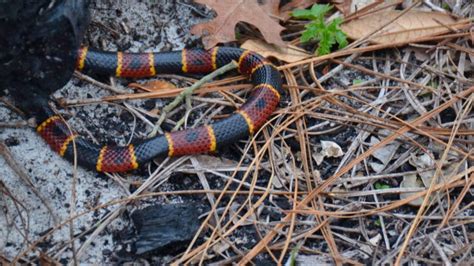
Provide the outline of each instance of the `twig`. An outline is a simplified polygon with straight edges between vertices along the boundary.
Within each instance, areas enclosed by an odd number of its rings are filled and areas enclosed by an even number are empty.
[[[9,101],[4,97],[0,97],[0,102],[1,102],[7,106],[5,107],[7,107],[13,111],[21,115],[24,115],[24,112],[16,107],[16,106]]]
[[[129,93],[123,94],[113,95],[95,98],[77,99],[61,99],[60,103],[64,106],[75,105],[90,104],[106,102],[111,102],[131,100],[142,99],[162,98],[175,96],[183,91],[183,87],[164,91],[143,92],[128,94]],[[198,94],[213,92],[220,92],[228,90],[242,89],[249,88],[250,84],[240,84],[229,86],[228,85],[224,86],[220,84],[224,82],[213,82],[208,85],[204,86],[194,92]],[[236,79],[230,78],[225,78],[225,84],[236,81]]]
[[[30,125],[27,121],[14,121],[12,122],[0,122],[0,128],[19,128],[31,126]]]
[[[434,239],[430,236],[428,236],[428,238],[433,246],[440,256],[442,261],[443,261],[443,265],[450,266],[452,265],[450,261],[447,257],[441,246],[437,243],[435,239]]]
[[[94,85],[99,87],[110,91],[115,93],[120,94],[126,93],[125,91],[119,90],[113,86],[108,85],[104,83],[98,81],[78,71],[75,71],[74,74],[75,77],[82,80],[86,81]]]
[[[387,44],[376,44],[368,46],[342,50],[334,52],[333,53],[321,56],[310,57],[310,58],[295,62],[286,64],[281,66],[277,67],[279,71],[280,70],[286,69],[301,65],[312,62],[321,62],[325,60],[339,57],[356,53],[362,53],[366,52],[379,50],[401,46],[405,45],[409,43],[414,43],[425,42],[430,41],[443,40],[447,38],[458,38],[462,37],[469,36],[469,33],[457,33],[455,34],[447,34],[439,36],[434,36],[422,37],[415,39],[406,41],[406,40],[391,43]]]

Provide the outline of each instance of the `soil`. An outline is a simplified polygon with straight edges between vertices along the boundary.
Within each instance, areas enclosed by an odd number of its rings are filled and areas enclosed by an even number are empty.
[[[95,206],[127,196],[130,192],[113,180],[102,174],[74,167],[51,150],[32,128],[0,128],[0,140],[5,142],[17,163],[22,166],[36,188],[52,209],[52,214],[33,192],[31,187],[17,176],[2,157],[0,157],[0,180],[5,188],[0,195],[1,214],[0,219],[0,254],[10,261],[43,236],[48,235],[37,246],[22,257],[36,260],[40,250],[53,259],[62,263],[68,263],[72,257],[72,251],[67,245],[71,238],[69,225],[53,231],[56,224],[65,222],[76,213],[86,213],[73,221],[73,234],[78,235],[89,230],[108,213],[117,207],[110,206],[90,211]],[[84,43],[102,49],[111,51],[122,50],[131,52],[176,50],[195,45],[196,39],[189,34],[190,26],[206,19],[207,11],[187,1],[130,1],[98,0],[91,3],[91,20]],[[115,105],[101,104],[67,109],[64,113],[70,117],[68,122],[81,132],[88,132],[96,139],[102,142],[114,142],[122,144],[128,141],[134,126],[133,119]],[[110,261],[111,252],[116,248],[112,234],[128,226],[128,221],[118,217],[92,243],[79,258],[80,263],[100,264]],[[94,98],[111,94],[105,90],[74,78],[68,84],[54,94],[55,98],[75,99]],[[0,121],[5,122],[19,121],[24,118],[0,104]],[[162,106],[161,100],[149,100],[128,102],[134,106]],[[152,129],[139,123],[135,130],[143,135]],[[118,86],[124,89],[127,81],[118,80]],[[77,248],[86,238],[79,238],[75,243]],[[129,178],[141,179],[141,175],[133,174]]]

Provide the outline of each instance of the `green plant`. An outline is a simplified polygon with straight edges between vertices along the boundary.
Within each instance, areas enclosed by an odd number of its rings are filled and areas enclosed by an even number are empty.
[[[375,183],[374,187],[376,187],[374,188],[378,190],[383,189],[388,189],[392,187],[390,186],[389,185],[377,182],[378,183]]]
[[[298,253],[302,246],[303,242],[300,242],[292,249],[290,254],[290,258],[289,258],[287,263],[285,263],[285,265],[294,266],[296,265],[296,258],[298,255]]]
[[[332,6],[325,4],[314,4],[311,9],[298,9],[293,11],[291,15],[295,18],[300,19],[307,19],[312,21],[305,26],[306,30],[302,34],[301,39],[300,37],[301,42],[305,43],[312,40],[319,41],[319,46],[316,52],[318,55],[322,55],[330,53],[330,50],[333,45],[337,43],[340,50],[341,49],[348,45],[346,35],[339,27],[342,22],[342,18],[337,18],[331,21],[327,25],[324,19],[326,13],[332,9]]]

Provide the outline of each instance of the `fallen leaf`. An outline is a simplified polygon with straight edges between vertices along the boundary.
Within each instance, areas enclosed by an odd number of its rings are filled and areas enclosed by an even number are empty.
[[[425,170],[435,166],[435,163],[428,154],[423,154],[419,156],[415,156],[414,154],[411,154],[409,161],[410,164],[416,168],[419,173],[419,177],[420,176],[424,186],[429,188],[433,175],[434,177],[435,171],[436,170]]]
[[[269,11],[269,13],[267,13],[271,16],[279,16],[280,12],[279,11],[280,0],[264,0],[262,1],[257,1],[260,5],[264,7],[264,9]]]
[[[377,234],[377,235],[369,239],[369,243],[370,242],[372,246],[376,247],[380,241],[381,239],[382,241],[382,236],[381,234]]]
[[[450,181],[450,180],[454,178],[454,176],[461,172],[466,170],[467,167],[465,163],[460,166],[456,164],[451,164],[446,167],[446,168],[442,170],[442,174],[439,178],[439,182],[437,183],[446,183]]]
[[[358,2],[355,0],[334,0],[333,3],[337,9],[341,11],[345,17],[349,15],[351,13],[355,11],[351,10],[351,7],[354,6],[353,2]]]
[[[429,171],[424,171],[419,173],[419,175],[423,184],[427,189],[430,185],[434,175],[435,175],[435,170],[427,170]]]
[[[329,157],[327,158],[332,157],[336,158],[337,157],[341,157],[344,153],[341,147],[336,143],[332,141],[321,141],[321,151],[313,154],[313,159],[316,161],[317,165],[320,165],[324,159],[324,158]]]
[[[370,162],[369,163],[370,167],[377,173],[381,173],[385,168],[386,166],[383,164],[376,162],[372,161]]]
[[[454,28],[453,24],[457,21],[448,14],[436,12],[428,12],[416,10],[411,10],[394,21],[380,31],[375,37],[370,39],[371,42],[379,44],[389,44],[397,42],[401,40],[408,41],[415,40],[419,38],[438,35],[450,31],[449,27]],[[358,39],[364,37],[390,22],[403,12],[399,10],[387,10],[378,12],[356,19],[352,20],[345,24],[341,25],[341,29],[352,39]]]
[[[215,10],[218,16],[209,22],[198,24],[191,29],[191,33],[195,35],[202,36],[203,43],[206,49],[210,49],[220,43],[236,41],[235,30],[237,23],[242,22],[248,23],[258,28],[267,42],[281,46],[286,46],[279,33],[284,29],[276,20],[271,17],[272,12],[275,12],[275,4],[280,2],[276,0],[267,0],[265,4],[259,5],[257,1],[253,0],[195,0],[195,2],[206,5]]]
[[[321,141],[321,143],[322,149],[326,156],[327,157],[340,157],[344,154],[340,146],[336,143],[332,141]]]
[[[432,169],[436,166],[435,162],[430,155],[426,154],[417,155],[412,153],[409,159],[409,163],[417,169],[417,174],[410,174],[403,177],[403,181],[401,182],[400,187],[407,187],[428,188],[431,184],[436,173],[436,169]],[[454,176],[462,170],[458,168],[457,164],[454,164],[449,162],[445,162],[440,174],[436,180],[434,180],[435,184],[447,183]],[[410,202],[410,205],[417,206],[421,205],[422,198],[417,200]],[[406,193],[401,193],[400,196],[401,199],[405,198],[413,194],[411,191]]]
[[[344,2],[344,10],[340,9],[338,4],[336,4],[336,7],[342,11],[345,16],[357,12],[368,12],[376,8],[381,8],[391,4],[400,0],[354,0],[350,1],[344,0],[337,0],[343,2]],[[389,9],[393,9],[396,7],[394,6]]]
[[[415,156],[414,154],[411,154],[409,161],[410,164],[416,168],[421,171],[435,166],[435,162],[432,159],[428,154],[423,154],[419,156]]]
[[[370,239],[369,238],[369,242],[371,245],[363,243],[359,243],[360,249],[361,250],[365,252],[367,254],[373,254],[374,252],[374,247],[377,247],[378,245],[378,244],[382,238],[383,237],[379,234],[378,234]]]
[[[136,83],[131,83],[127,86],[140,89],[146,91],[150,92],[162,90],[171,89],[176,89],[175,85],[169,82],[162,80],[152,80],[154,81],[149,81],[142,84]]]
[[[380,161],[385,165],[389,163],[392,159],[395,153],[399,146],[399,144],[389,144],[373,152],[372,156],[376,158]]]
[[[393,143],[386,145],[381,148],[377,149],[372,155],[372,156],[382,163],[371,161],[369,164],[373,170],[377,173],[378,173],[382,172],[393,158],[400,145],[398,142],[393,142]],[[375,137],[371,137],[370,141],[369,146],[373,146],[379,143],[380,141],[379,139]]]
[[[400,184],[400,187],[405,188],[424,188],[424,186],[422,182],[418,180],[417,175],[415,174],[408,174],[402,177],[404,178]],[[417,207],[421,206],[422,202],[423,202],[423,198],[422,197],[416,199],[409,202],[409,205]],[[403,192],[405,193],[400,193],[400,199],[405,199],[417,193],[415,192]]]
[[[221,241],[212,246],[212,249],[215,253],[220,254],[221,254],[230,248],[230,244],[229,243],[224,241]]]
[[[322,153],[318,152],[318,153],[313,154],[313,158],[318,166],[321,165],[321,164],[323,161],[325,157],[324,156]]]
[[[266,57],[273,57],[286,62],[290,63],[300,61],[313,55],[305,52],[301,49],[295,46],[289,45],[285,47],[278,46],[266,43],[263,41],[250,39],[245,42],[241,45],[241,49],[242,48],[258,53]]]

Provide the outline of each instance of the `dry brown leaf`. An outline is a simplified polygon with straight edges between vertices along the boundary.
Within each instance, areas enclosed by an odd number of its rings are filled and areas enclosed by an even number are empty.
[[[131,83],[128,85],[129,87],[141,89],[141,90],[150,92],[163,90],[172,89],[176,89],[175,85],[169,82],[162,80],[153,80],[142,84],[136,83]]]
[[[416,174],[408,174],[404,176],[403,175],[403,179],[399,186],[402,188],[424,188],[424,187],[423,183],[419,180],[418,179]],[[413,200],[408,203],[409,205],[417,207],[421,206],[422,202],[423,202],[423,198],[418,198]],[[399,195],[402,200],[410,197],[417,193],[415,192],[404,192]]]
[[[258,1],[258,2],[264,9],[269,11],[269,13],[267,13],[271,16],[279,16],[279,10],[280,0],[264,0],[262,1]]]
[[[276,0],[267,0],[265,4],[259,5],[257,1],[253,0],[195,0],[195,2],[206,5],[216,11],[217,15],[212,21],[195,25],[191,30],[191,33],[202,37],[203,43],[206,49],[212,48],[219,43],[231,42],[236,40],[235,35],[235,28],[238,22],[246,22],[258,28],[266,41],[281,46],[285,46],[284,42],[281,38],[280,33],[284,28],[275,20],[271,18],[272,12],[276,11],[275,4],[280,2]]]
[[[266,57],[274,57],[278,59],[289,63],[299,61],[312,56],[312,54],[306,53],[300,48],[290,45],[286,47],[282,47],[266,43],[260,40],[256,40],[250,39],[252,40],[248,40],[241,45],[241,49],[242,48],[258,53]]]
[[[436,176],[436,169],[434,169],[436,163],[429,154],[420,154],[422,155],[411,154],[410,158],[408,162],[417,169],[417,174],[410,174],[403,176],[403,180],[400,185],[400,187],[405,188],[424,188],[426,189],[430,187],[434,177]],[[449,182],[456,174],[463,170],[458,168],[457,162],[455,163],[445,161],[443,169],[441,171],[441,175],[435,180],[435,184],[440,184]],[[412,200],[409,204],[413,206],[421,206],[423,199],[419,198],[416,200]],[[405,192],[400,194],[401,199],[407,198],[416,193],[412,192]]]
[[[332,2],[338,10],[342,12],[345,18],[348,15],[354,11],[351,10],[351,6],[353,6],[353,2],[357,2],[358,1],[348,0],[334,0]]]
[[[456,23],[456,19],[447,14],[435,12],[428,12],[416,10],[411,10],[396,20],[391,23],[379,32],[376,37],[369,39],[373,42],[379,44],[388,44],[404,40],[414,40],[423,37],[433,36],[449,32],[449,27],[453,27],[452,24]],[[393,20],[400,15],[402,11],[396,10],[386,10],[369,15],[358,19],[352,20],[345,24],[341,25],[341,29],[352,39],[358,39],[368,35]]]
[[[382,7],[383,6],[389,5],[399,0],[356,0],[348,1],[344,0],[344,2],[346,2],[345,10],[341,10],[346,16],[353,13],[358,12],[368,12],[373,9],[377,8],[377,9]],[[347,2],[350,2],[348,8],[347,6]],[[345,13],[348,11],[350,13]],[[337,4],[336,7],[338,7]]]

